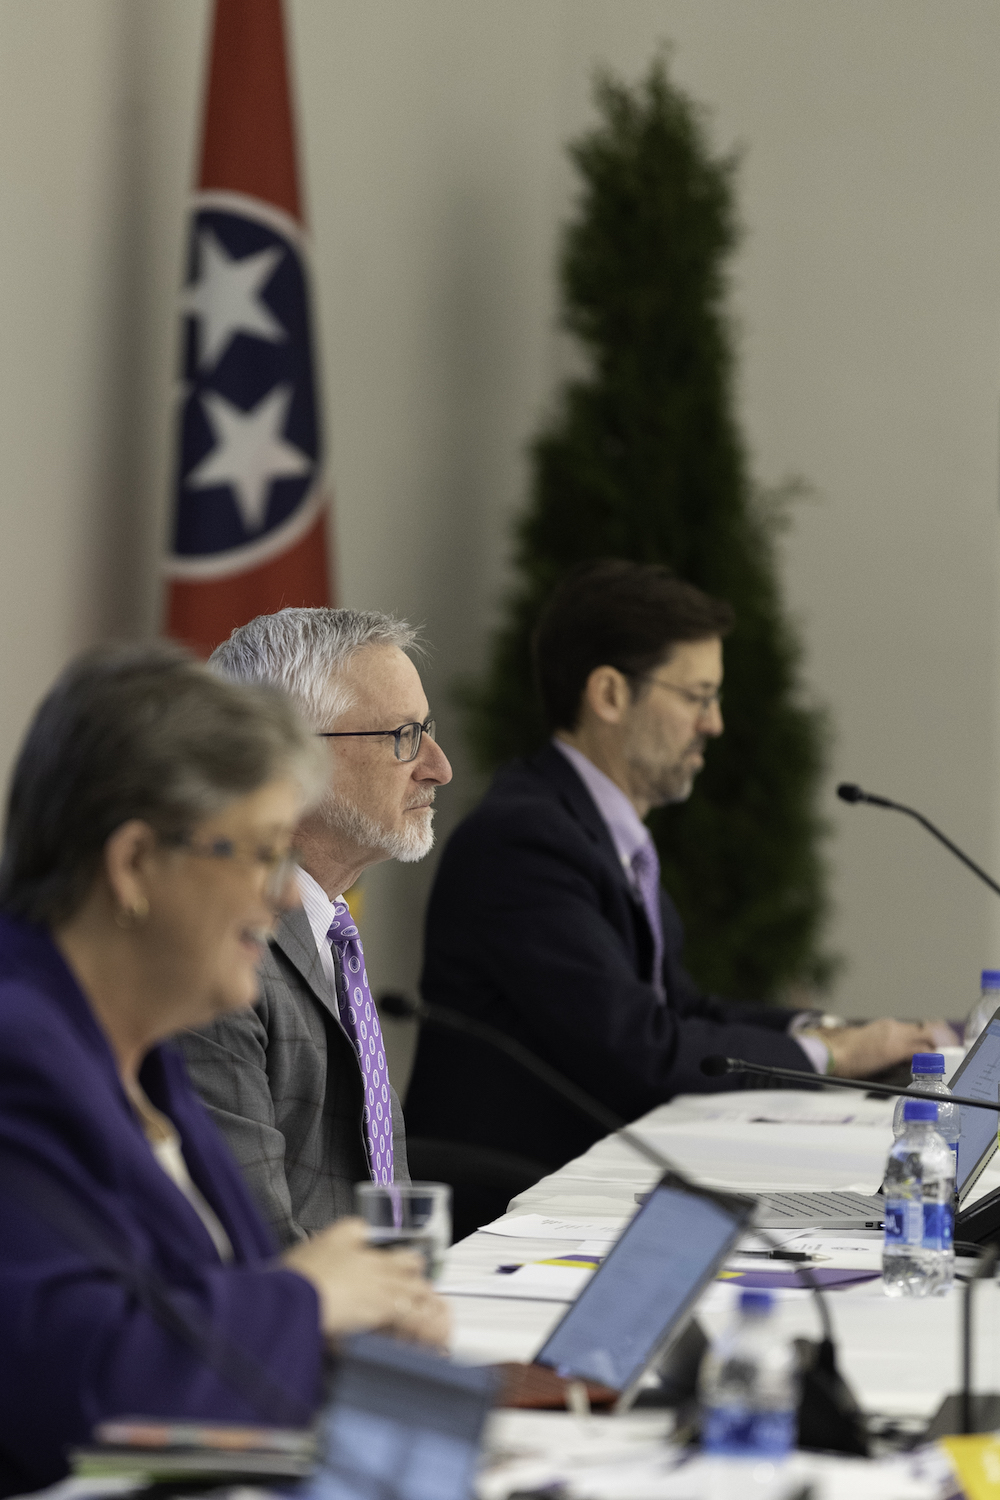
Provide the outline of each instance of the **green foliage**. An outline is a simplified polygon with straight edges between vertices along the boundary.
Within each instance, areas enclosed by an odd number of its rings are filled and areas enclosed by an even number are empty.
[[[591,375],[566,384],[555,415],[532,444],[534,493],[517,529],[517,580],[484,682],[466,695],[473,747],[486,769],[538,747],[544,735],[531,684],[529,637],[542,602],[565,571],[582,559],[608,556],[667,563],[681,576],[734,605],[738,625],[726,645],[725,736],[711,747],[691,800],[650,815],[667,885],[688,927],[688,964],[704,987],[746,998],[774,998],[798,983],[824,983],[832,966],[816,951],[824,904],[815,795],[824,739],[822,718],[796,701],[799,647],[781,608],[773,540],[783,507],[756,499],[733,414],[733,341],[725,314],[725,262],[737,242],[732,159],[712,159],[697,108],[670,82],[662,59],[634,90],[605,76],[596,87],[601,124],[570,148],[583,182],[576,218],[566,233],[562,259],[564,321],[590,353]]]

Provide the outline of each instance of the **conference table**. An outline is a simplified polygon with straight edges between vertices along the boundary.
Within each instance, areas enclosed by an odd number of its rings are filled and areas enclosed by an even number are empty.
[[[506,1215],[450,1249],[441,1286],[452,1310],[454,1356],[468,1362],[529,1361],[593,1271],[539,1262],[606,1253],[637,1208],[636,1195],[653,1186],[659,1170],[613,1134],[514,1199]],[[632,1128],[668,1160],[705,1186],[752,1192],[773,1189],[878,1189],[892,1137],[893,1100],[872,1099],[858,1092],[781,1090],[681,1097],[646,1114]],[[484,1500],[496,1500],[562,1482],[565,1495],[604,1500],[711,1495],[705,1460],[677,1462],[678,1453],[665,1445],[672,1417],[646,1409],[623,1416],[530,1412],[501,1413],[492,1422],[479,1490]],[[888,1298],[879,1275],[827,1293],[841,1368],[863,1409],[915,1431],[959,1385],[961,1288],[929,1299]],[[819,1494],[857,1500],[867,1494],[921,1500],[949,1492],[939,1450],[924,1449],[920,1457],[830,1460],[797,1454],[793,1473],[822,1481]],[[782,1231],[788,1249],[808,1250],[824,1268],[880,1271],[880,1232]],[[974,1389],[1000,1391],[1000,1288],[991,1280],[975,1290]],[[742,1280],[749,1272],[781,1264],[736,1256],[703,1295],[695,1314],[710,1338],[730,1320]],[[784,1336],[817,1338],[821,1332],[812,1296],[801,1288],[776,1291],[778,1325]],[[1000,1185],[1000,1157],[995,1155],[968,1197],[969,1203]],[[781,1497],[804,1492],[784,1474],[759,1493]]]

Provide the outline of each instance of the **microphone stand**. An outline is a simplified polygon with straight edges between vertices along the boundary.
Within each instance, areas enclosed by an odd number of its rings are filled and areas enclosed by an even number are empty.
[[[448,1008],[414,1001],[405,995],[380,995],[378,1009],[393,1018],[414,1020],[469,1037],[505,1054],[606,1131],[620,1136],[633,1149],[661,1171],[672,1171],[677,1177],[684,1177],[670,1161],[631,1130],[622,1118],[516,1040],[497,1028],[474,1020]]]
[[[972,1296],[974,1283],[993,1269],[999,1249],[989,1241],[1000,1231],[993,1209],[1000,1194],[998,1190],[964,1212],[983,1221],[982,1228],[977,1221],[975,1233],[987,1243],[976,1271],[965,1286],[963,1308],[963,1384],[961,1397],[948,1396],[930,1423],[928,1437],[935,1437],[958,1431],[965,1433],[995,1430],[1000,1424],[1000,1396],[986,1393],[973,1398],[971,1391]],[[856,804],[861,802],[902,812],[916,820],[996,894],[1000,895],[1000,885],[923,815],[915,809],[878,795],[867,793],[855,784],[841,783],[837,788],[837,796],[846,803]],[[976,1101],[979,1107],[1000,1108]],[[974,1102],[958,1099],[958,1103]]]
[[[957,1433],[968,1434],[996,1431],[1000,1424],[1000,1395],[993,1393],[972,1394],[972,1306],[976,1283],[992,1275],[1000,1251],[996,1245],[987,1245],[982,1251],[975,1269],[968,1278],[963,1289],[962,1354],[962,1385],[960,1393],[947,1396],[931,1420],[926,1437],[932,1439]]]
[[[744,1061],[743,1059],[721,1058],[706,1058],[701,1065],[701,1071],[711,1077],[739,1073],[749,1073],[794,1082],[859,1090],[866,1093],[878,1093],[887,1097],[903,1096],[909,1099],[922,1099],[939,1105],[945,1096],[904,1086],[869,1081],[848,1079]],[[1000,1103],[958,1095],[948,1095],[946,1102],[968,1107],[981,1108],[1000,1113]],[[708,1065],[719,1063],[718,1067]]]
[[[1000,1251],[1000,1247],[993,1240],[998,1228],[993,1210],[1000,1189],[963,1212],[976,1226],[972,1232],[980,1237],[982,1244],[974,1247],[979,1259],[963,1290],[962,1351],[962,1388],[960,1394],[947,1396],[931,1420],[926,1436],[931,1439],[952,1434],[994,1431],[1000,1426],[1000,1393],[972,1394],[972,1303],[975,1283],[993,1273]],[[743,1072],[794,1080],[815,1081],[815,1076],[777,1067],[747,1063],[743,1059],[706,1058],[701,1067],[708,1077]],[[939,1104],[943,1096],[895,1086],[878,1086],[884,1094],[926,1099]],[[1000,1103],[951,1095],[947,1101],[1000,1113]],[[867,1083],[828,1077],[823,1081],[837,1087],[869,1089]],[[957,1216],[956,1227],[961,1227],[962,1214]]]
[[[522,1044],[488,1023],[480,1022],[445,1007],[414,1001],[411,997],[397,994],[381,994],[377,1005],[384,1014],[399,1019],[411,1019],[468,1037],[503,1053],[592,1120],[619,1137],[662,1172],[669,1172],[684,1186],[703,1197],[707,1192],[628,1126],[624,1120]],[[811,1346],[814,1359],[801,1370],[801,1398],[799,1412],[799,1446],[867,1457],[869,1446],[862,1412],[837,1367],[832,1323],[822,1290],[808,1264],[795,1263],[793,1269],[814,1298],[824,1335],[817,1346]],[[767,1231],[754,1226],[753,1233],[774,1250],[778,1243]]]
[[[923,815],[917,810],[878,795],[867,793],[855,784],[841,783],[837,788],[837,797],[850,804],[864,803],[902,812],[917,821],[998,895],[1000,895],[1000,885]]]

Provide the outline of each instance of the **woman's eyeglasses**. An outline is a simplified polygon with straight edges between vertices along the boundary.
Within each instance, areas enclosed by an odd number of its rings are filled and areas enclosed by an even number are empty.
[[[202,844],[184,835],[163,841],[194,856],[232,862],[249,867],[262,867],[266,872],[266,892],[269,897],[277,899],[283,895],[295,871],[299,858],[299,851],[295,847],[278,849],[266,844],[257,844],[221,837]]]

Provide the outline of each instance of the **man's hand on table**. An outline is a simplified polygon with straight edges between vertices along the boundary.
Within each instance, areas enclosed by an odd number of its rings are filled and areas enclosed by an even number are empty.
[[[939,1051],[942,1046],[955,1046],[958,1040],[946,1022],[938,1021],[915,1023],[886,1018],[865,1025],[804,1031],[801,1035],[818,1037],[827,1047],[831,1058],[830,1075],[848,1078],[865,1078],[874,1076],[911,1058],[915,1051]]]

